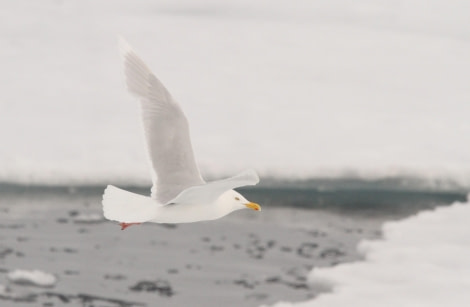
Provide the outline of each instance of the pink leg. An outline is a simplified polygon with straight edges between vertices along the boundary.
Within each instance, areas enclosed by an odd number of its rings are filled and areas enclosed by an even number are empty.
[[[134,225],[139,225],[142,223],[128,223],[122,222],[121,224],[120,222],[121,230],[125,230],[128,227]]]

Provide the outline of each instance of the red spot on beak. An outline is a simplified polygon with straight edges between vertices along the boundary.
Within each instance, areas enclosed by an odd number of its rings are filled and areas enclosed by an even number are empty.
[[[261,208],[258,204],[251,202],[244,205],[246,206],[246,207],[256,211],[260,211],[261,209]]]

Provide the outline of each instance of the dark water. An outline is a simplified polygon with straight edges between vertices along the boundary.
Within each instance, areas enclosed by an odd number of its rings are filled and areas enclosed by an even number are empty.
[[[411,214],[426,209],[430,209],[442,205],[448,205],[454,202],[466,200],[466,194],[458,192],[398,191],[376,190],[347,190],[321,191],[313,189],[277,188],[275,189],[265,188],[254,189],[246,190],[244,194],[250,198],[265,203],[276,206],[284,206],[302,208],[321,209],[329,211],[336,211],[347,212],[351,214],[391,214],[396,213],[400,215],[405,214]]]
[[[449,205],[457,201],[466,201],[466,193],[459,191],[415,191],[408,189],[389,189],[381,187],[367,187],[361,186],[350,188],[340,187],[330,190],[313,187],[280,186],[272,187],[259,187],[238,189],[250,200],[260,203],[264,208],[275,207],[289,207],[307,209],[319,209],[328,211],[362,215],[409,215],[427,209],[431,209],[437,206]],[[0,184],[0,201],[13,201],[17,198],[25,198],[38,199],[67,196],[74,196],[84,199],[99,200],[105,187],[101,186],[75,186],[71,187],[61,186],[29,186],[9,184]],[[122,188],[144,195],[149,195],[149,188],[126,186]]]

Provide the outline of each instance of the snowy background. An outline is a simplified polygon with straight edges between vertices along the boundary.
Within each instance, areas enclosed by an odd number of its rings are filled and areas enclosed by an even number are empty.
[[[7,182],[60,184],[121,182],[146,184],[150,181],[140,124],[138,105],[125,89],[117,46],[117,35],[123,35],[139,53],[182,105],[190,122],[195,153],[203,175],[222,176],[250,167],[257,169],[262,175],[289,178],[356,176],[371,178],[394,176],[419,176],[426,179],[448,179],[470,187],[470,107],[469,99],[470,9],[467,1],[368,0],[358,1],[250,1],[242,0],[92,1],[72,0],[10,1],[2,0],[0,14],[0,138],[3,144],[0,153],[0,181]]]
[[[431,184],[438,182],[470,190],[470,3],[458,0],[331,0],[327,1],[169,0],[108,0],[0,0],[0,183],[65,185],[72,184],[96,185],[96,195],[86,204],[99,211],[100,186],[108,183],[149,185],[150,179],[137,102],[126,92],[117,45],[118,34],[124,36],[143,58],[181,104],[189,120],[195,154],[203,174],[210,177],[230,175],[250,167],[259,171],[262,180],[324,177],[331,178],[354,177],[368,179],[418,177]],[[352,301],[359,306],[465,306],[469,299],[469,201],[412,216],[402,221],[385,223],[381,240],[361,242],[358,247],[366,261],[340,264],[329,268],[314,268],[308,277],[315,291],[319,288],[331,291],[303,304],[279,302],[276,306],[349,306]],[[56,273],[57,265],[69,265],[49,257],[51,250],[37,252],[46,244],[77,243],[81,259],[97,259],[93,253],[103,257],[103,263],[114,266],[103,250],[87,252],[93,239],[108,243],[112,230],[104,223],[89,226],[88,241],[50,239],[66,230],[77,236],[76,226],[61,215],[55,221],[48,206],[30,206],[41,201],[38,197],[15,202],[23,194],[3,194],[2,216],[16,221],[13,213],[19,210],[28,222],[18,238],[16,229],[5,226],[3,244],[27,251],[26,258],[9,256],[7,264],[40,265]],[[45,212],[40,225],[50,232],[37,231],[35,209]],[[82,276],[66,277],[84,287]],[[0,296],[10,295],[8,287],[0,284]],[[292,263],[280,257],[273,268]],[[72,189],[68,198],[83,205]],[[278,233],[299,236],[276,225]],[[62,210],[67,201],[61,199],[54,204]],[[65,281],[57,287],[71,292]],[[140,241],[138,246],[150,247],[148,242]],[[187,239],[174,230],[175,238]],[[201,289],[188,284],[188,288],[197,292]],[[132,280],[139,270],[128,274]],[[185,261],[188,254],[178,253]],[[30,218],[35,226],[28,228]]]

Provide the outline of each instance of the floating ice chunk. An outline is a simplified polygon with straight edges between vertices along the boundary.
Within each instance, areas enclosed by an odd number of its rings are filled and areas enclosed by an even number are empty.
[[[102,215],[102,214],[93,213],[83,214],[85,213],[81,213],[77,215],[73,218],[73,219],[75,223],[97,223],[105,221]]]
[[[9,272],[7,276],[10,281],[16,284],[27,285],[31,285],[41,287],[53,287],[57,282],[57,278],[52,274],[48,273],[38,270],[16,270]],[[1,292],[1,287],[0,290]]]
[[[7,297],[8,293],[7,294],[8,290],[5,285],[0,284],[0,298],[5,297]]]

